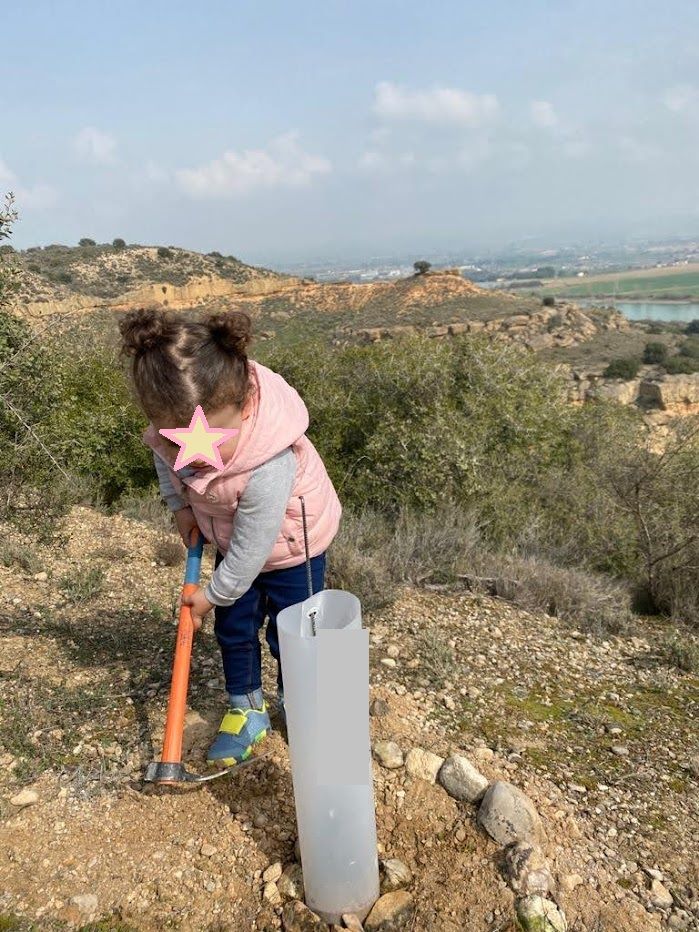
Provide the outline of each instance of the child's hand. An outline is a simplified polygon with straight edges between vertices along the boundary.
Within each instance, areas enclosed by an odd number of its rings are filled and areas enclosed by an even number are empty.
[[[203,621],[203,617],[215,607],[205,596],[202,588],[198,587],[194,592],[185,597],[180,593],[178,610],[181,609],[183,603],[190,606],[193,624],[195,632],[200,629]]]
[[[198,527],[192,508],[188,506],[174,512],[174,519],[181,537],[186,547],[190,546],[192,542],[190,536],[192,528]]]

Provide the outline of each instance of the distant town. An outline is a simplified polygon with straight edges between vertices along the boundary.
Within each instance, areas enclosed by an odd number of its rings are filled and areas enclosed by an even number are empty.
[[[485,255],[469,255],[465,253],[440,253],[405,256],[376,256],[352,263],[323,259],[285,266],[284,271],[323,282],[333,281],[366,282],[398,279],[414,273],[414,261],[423,260],[429,262],[433,269],[458,268],[464,276],[487,287],[529,285],[533,280],[578,277],[652,268],[680,268],[699,262],[699,238],[678,238],[670,240],[616,244],[574,245],[534,249],[514,246],[501,252]]]

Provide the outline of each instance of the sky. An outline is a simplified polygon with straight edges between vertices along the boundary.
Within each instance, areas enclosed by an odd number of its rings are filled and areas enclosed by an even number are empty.
[[[0,3],[0,192],[14,190],[20,215],[13,242],[17,247],[76,242],[81,237],[215,250],[281,269],[284,263],[499,249],[514,243],[548,243],[699,234],[699,4],[691,0],[439,0],[429,3],[383,0],[198,0],[122,0],[116,5],[77,0]]]

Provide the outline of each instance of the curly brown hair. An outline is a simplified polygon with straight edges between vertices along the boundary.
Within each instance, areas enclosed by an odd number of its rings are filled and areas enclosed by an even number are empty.
[[[192,319],[159,309],[140,308],[126,314],[119,324],[122,341],[120,354],[132,358],[131,374],[136,393],[146,415],[154,422],[188,423],[197,404],[210,413],[231,404],[242,409],[250,390],[248,358],[246,350],[252,336],[251,318],[243,312],[216,313],[202,319]]]

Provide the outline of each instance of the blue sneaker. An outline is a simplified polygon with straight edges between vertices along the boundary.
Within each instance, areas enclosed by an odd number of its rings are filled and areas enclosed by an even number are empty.
[[[227,766],[232,766],[245,760],[250,756],[255,745],[262,741],[271,729],[270,717],[260,689],[249,695],[230,696],[231,706],[223,717],[217,736],[207,753],[207,761]]]

